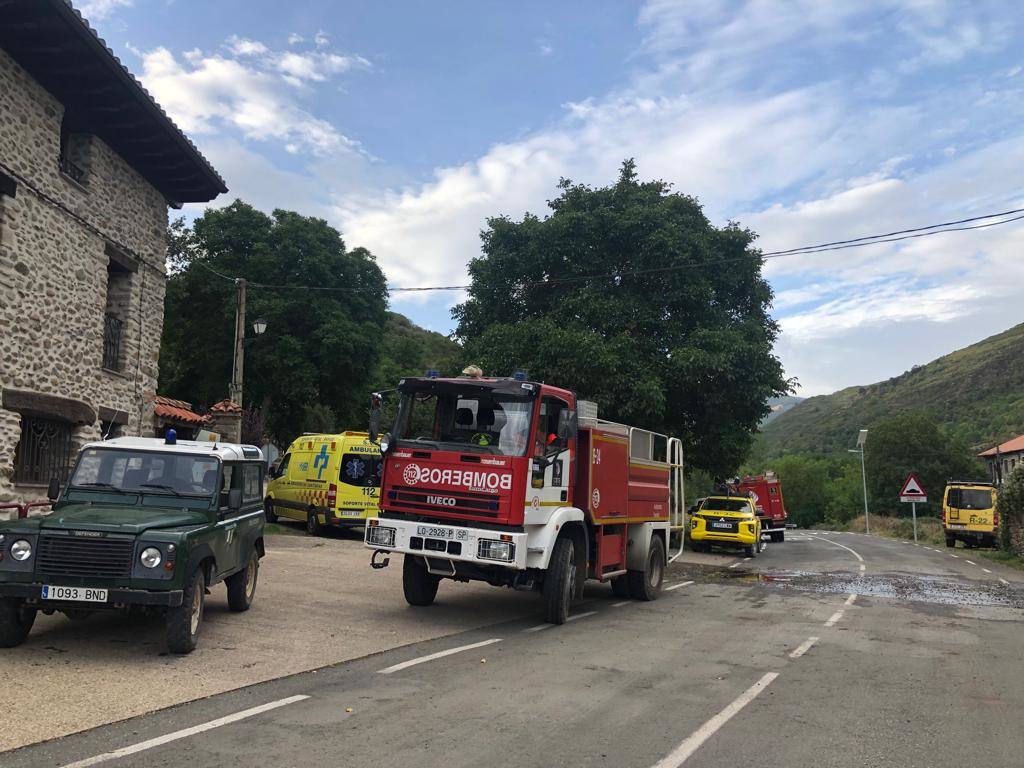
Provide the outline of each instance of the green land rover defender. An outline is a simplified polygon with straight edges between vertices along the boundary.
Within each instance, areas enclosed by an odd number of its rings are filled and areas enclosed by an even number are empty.
[[[0,522],[0,647],[16,647],[27,638],[39,610],[48,615],[59,611],[76,620],[98,610],[130,609],[162,612],[165,616],[168,650],[185,654],[195,649],[203,618],[205,596],[210,585],[224,581],[231,610],[247,611],[255,595],[260,558],[264,555],[264,527],[263,490],[265,465],[258,447],[176,440],[172,430],[166,438],[118,438],[85,445],[64,489],[51,480],[50,495],[55,501],[51,515]]]

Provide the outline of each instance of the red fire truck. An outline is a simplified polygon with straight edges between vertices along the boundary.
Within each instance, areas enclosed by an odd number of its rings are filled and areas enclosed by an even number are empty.
[[[781,485],[777,475],[770,470],[761,475],[743,477],[739,482],[738,487],[740,492],[749,494],[754,500],[759,516],[763,510],[762,523],[762,532],[770,534],[771,542],[784,542],[785,535],[787,514],[784,505]]]
[[[679,439],[598,419],[596,404],[578,400],[572,391],[532,381],[518,373],[514,378],[404,378],[397,389],[400,396],[394,427],[378,441],[384,457],[379,518],[368,522],[364,544],[374,550],[371,565],[385,568],[390,553],[404,554],[403,584],[406,601],[421,607],[433,603],[441,579],[485,581],[493,585],[543,592],[545,620],[558,624],[567,620],[573,600],[581,596],[585,579],[610,582],[615,595],[653,601],[661,589],[672,531],[683,526],[682,446]],[[370,430],[374,440],[379,430],[381,396],[374,396]]]

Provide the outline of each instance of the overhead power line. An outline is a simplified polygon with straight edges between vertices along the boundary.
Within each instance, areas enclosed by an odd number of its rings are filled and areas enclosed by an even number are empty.
[[[987,228],[1001,225],[1024,219],[1024,207],[1011,210],[936,224],[782,250],[760,253],[763,260],[821,253],[902,241],[952,232]],[[619,279],[660,273],[680,271],[746,261],[751,258],[751,253],[736,257],[686,264],[670,265],[659,267],[521,282],[522,287],[561,285],[607,279]],[[248,288],[274,290],[293,290],[352,293],[352,287],[340,287],[262,283],[249,281]],[[389,286],[388,293],[402,293],[468,290],[471,285],[438,285],[409,287]],[[235,278],[222,274],[200,260],[195,260],[201,267],[224,280],[234,282]]]

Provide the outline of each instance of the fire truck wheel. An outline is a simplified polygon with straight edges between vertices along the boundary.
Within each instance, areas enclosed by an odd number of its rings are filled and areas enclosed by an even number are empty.
[[[561,625],[568,619],[573,596],[575,592],[576,568],[574,561],[574,546],[572,540],[566,535],[556,541],[544,582],[545,622]]]
[[[630,592],[632,597],[639,600],[648,601],[656,599],[661,590],[666,564],[665,550],[662,540],[656,536],[652,536],[644,571],[629,571],[628,575]]]
[[[3,597],[0,601],[0,647],[7,648],[15,647],[24,642],[28,635],[36,618],[36,609],[26,607],[24,600],[19,598]]]
[[[780,543],[784,542],[785,538],[785,531],[772,531],[770,540],[774,543]]]
[[[629,585],[627,576],[621,576],[612,578],[611,583],[613,593],[616,597],[625,598],[630,597]]]
[[[405,555],[403,566],[403,584],[404,596],[409,604],[415,606],[429,606],[434,602],[438,589],[440,577],[430,573],[417,556]]]

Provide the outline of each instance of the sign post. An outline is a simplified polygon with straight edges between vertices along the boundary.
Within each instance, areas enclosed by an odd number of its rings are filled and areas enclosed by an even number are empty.
[[[904,503],[912,503],[912,511],[914,538],[915,544],[918,540],[918,536],[916,514],[916,505],[918,502],[923,503],[927,503],[927,495],[920,482],[914,473],[910,473],[900,491],[900,501]]]

